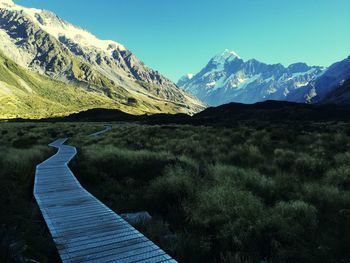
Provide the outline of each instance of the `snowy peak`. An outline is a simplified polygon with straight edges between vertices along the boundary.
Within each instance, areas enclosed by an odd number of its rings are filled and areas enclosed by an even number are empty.
[[[40,10],[40,12],[36,12],[33,18],[37,20],[41,28],[53,36],[57,39],[63,37],[67,38],[84,47],[97,48],[103,51],[108,52],[112,46],[119,50],[125,51],[126,49],[124,46],[116,42],[108,40],[100,40],[95,36],[87,31],[81,28],[75,26],[64,21],[54,14],[50,12],[46,11]]]
[[[246,61],[242,60],[236,52],[227,49],[222,52],[211,59],[205,67],[191,79],[183,78],[178,82],[178,86],[195,95],[207,104],[215,106],[222,104],[231,102],[252,103],[267,100],[285,100],[294,91],[307,86],[311,82],[315,80],[325,69],[321,67],[310,67],[304,63],[295,63],[286,68],[281,64],[275,64],[271,65],[260,62],[254,59],[251,59]]]
[[[186,76],[181,77],[177,84],[178,86],[182,86],[189,81],[193,79],[194,75],[195,74],[190,73],[188,74],[184,75]]]
[[[187,77],[190,81],[194,76],[194,74],[193,73],[189,73],[188,75],[187,73]]]
[[[225,49],[221,54],[221,56],[226,57],[233,57],[241,59],[240,58],[240,57],[235,51],[227,49]]]
[[[15,6],[14,2],[11,0],[0,0],[0,8],[13,8],[11,7]]]
[[[217,64],[224,64],[231,61],[238,59],[241,59],[239,55],[234,51],[228,50],[230,49],[226,49],[222,52],[221,52],[212,58],[211,62]]]
[[[3,4],[10,5],[14,5],[14,2],[11,0],[0,0],[0,6]]]
[[[72,41],[84,47],[89,48],[96,48],[106,52],[110,52],[111,47],[121,51],[125,51],[126,49],[124,46],[116,42],[109,40],[101,40],[89,32],[83,29],[73,25],[65,21],[52,12],[44,10],[32,8],[27,8],[19,5],[15,5],[11,0],[0,0],[0,3],[6,4],[2,7],[8,8],[14,11],[19,11],[26,15],[41,28],[46,32],[53,36],[58,40],[63,37]]]

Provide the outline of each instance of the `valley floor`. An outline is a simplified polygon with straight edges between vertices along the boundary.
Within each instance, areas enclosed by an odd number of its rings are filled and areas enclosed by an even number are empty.
[[[98,137],[85,136],[104,127],[104,123],[0,123],[0,178],[1,182],[0,197],[1,206],[0,221],[0,262],[6,262],[13,258],[19,260],[22,256],[42,262],[56,262],[58,258],[47,229],[32,196],[35,165],[54,153],[46,145],[58,137],[71,136],[69,143],[78,148],[78,154],[71,164],[72,169],[84,187],[115,211],[121,213],[147,211],[153,216],[151,222],[135,226],[142,232],[180,262],[256,262],[264,258],[269,262],[348,262],[350,258],[348,247],[350,241],[350,122],[290,122],[276,123],[256,121],[248,121],[221,125],[148,125],[140,123],[111,123],[114,129]]]

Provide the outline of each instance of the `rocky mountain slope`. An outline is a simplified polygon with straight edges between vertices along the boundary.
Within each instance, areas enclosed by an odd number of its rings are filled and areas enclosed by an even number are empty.
[[[226,50],[211,59],[207,65],[197,74],[193,76],[189,75],[182,78],[177,84],[185,90],[190,92],[206,103],[215,106],[231,102],[252,103],[269,100],[280,100],[299,101],[300,95],[295,91],[298,91],[304,95],[310,90],[305,88],[320,76],[324,72],[324,68],[315,66],[311,67],[303,63],[298,63],[285,67],[281,64],[269,65],[253,59],[246,61],[242,59],[233,51]],[[303,102],[311,101],[311,97],[303,96]],[[297,99],[292,96],[296,94]]]
[[[329,93],[327,95],[322,102],[324,103],[339,104],[350,104],[350,78],[345,81],[342,81],[340,85],[338,86],[333,90]]]
[[[350,91],[347,87],[350,80],[350,57],[349,57],[339,62],[337,62],[330,66],[323,74],[313,81],[310,82],[303,90],[299,91],[295,91],[289,95],[291,95],[290,99],[297,102],[304,102],[306,98],[311,98],[309,102],[314,103],[325,103],[348,104],[350,101]]]
[[[54,80],[50,78],[28,70],[9,59],[0,52],[0,112],[1,118],[11,119],[14,118],[43,118],[49,116],[64,116],[71,113],[86,109],[90,109],[98,106],[104,108],[123,108],[123,105],[119,105],[113,100],[109,98],[102,93],[93,93],[63,82]]]
[[[10,60],[22,67],[62,82],[75,86],[92,93],[93,95],[102,93],[118,105],[125,105],[124,110],[131,113],[155,113],[159,112],[176,113],[181,112],[191,114],[203,109],[203,104],[192,96],[181,90],[173,83],[158,72],[149,68],[124,46],[113,41],[105,41],[97,39],[94,35],[61,19],[56,15],[48,11],[23,7],[15,4],[10,0],[0,0],[0,49]],[[33,103],[32,107],[36,107]]]

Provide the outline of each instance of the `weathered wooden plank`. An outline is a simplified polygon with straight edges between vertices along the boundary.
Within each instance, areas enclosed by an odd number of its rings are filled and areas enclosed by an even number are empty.
[[[93,133],[88,136],[95,137],[101,135],[104,133],[105,133],[111,130],[112,128],[112,126],[108,125],[110,126],[106,126],[106,128],[104,130]]]
[[[154,263],[169,262],[169,259],[172,259],[167,255],[160,255],[162,256],[157,256],[141,259],[140,259],[136,262],[145,262],[143,263],[149,262],[147,263],[151,262]],[[132,258],[130,262],[134,262],[136,261],[132,261]]]
[[[71,228],[72,226],[74,227],[78,225],[81,226],[86,226],[91,224],[95,222],[102,222],[100,223],[107,222],[115,219],[109,216],[107,217],[91,217],[87,219],[84,219],[84,221],[78,220],[68,221],[68,220],[57,222],[57,221],[52,223],[57,227],[62,228]]]
[[[88,253],[87,255],[79,257],[74,258],[72,259],[78,260],[84,262],[101,262],[101,263],[110,261],[112,259],[116,261],[125,262],[126,259],[132,256],[138,256],[144,253],[151,253],[156,250],[152,245],[153,244],[149,241],[144,241],[140,242],[136,242],[132,244],[128,244],[127,246],[123,247],[110,248],[109,250],[103,250],[97,253],[93,254]],[[165,252],[160,252],[163,253]]]
[[[133,228],[124,229],[122,228],[123,229],[111,230],[93,234],[86,234],[79,236],[77,236],[70,238],[67,244],[70,245],[75,246],[86,243],[88,241],[109,236],[123,237],[123,236],[132,234],[133,233],[139,233],[138,231]],[[62,242],[62,238],[58,237],[56,238]]]
[[[151,244],[146,244],[139,247],[130,248],[130,250],[125,250],[124,252],[116,251],[111,251],[103,257],[97,257],[99,258],[93,257],[89,258],[89,260],[84,260],[84,262],[97,262],[101,263],[110,262],[124,262],[122,263],[131,262],[138,262],[143,260],[143,256],[145,255],[152,256],[161,255],[165,254],[165,253],[157,249],[152,248]]]
[[[131,257],[127,258],[124,262],[126,263],[137,262],[146,262],[151,263],[149,262],[155,263],[164,262],[168,262],[168,258],[170,258],[168,255],[164,254],[159,254],[156,252],[152,253],[147,253],[139,255],[135,257]]]
[[[150,242],[143,236],[139,237],[137,237],[130,239],[126,239],[122,241],[118,242],[113,241],[111,242],[99,242],[95,243],[95,246],[92,246],[78,250],[68,250],[71,255],[75,255],[71,258],[79,257],[83,256],[84,257],[88,254],[90,258],[94,257],[96,258],[101,257],[102,253],[106,253],[102,255],[104,255],[108,253],[113,253],[113,254],[117,251],[128,251],[133,248],[136,248],[142,246],[146,246],[147,242]]]
[[[62,144],[68,140],[64,138],[51,143],[50,146],[58,148],[58,152],[56,154],[37,166],[34,187],[34,195],[53,238],[63,262],[172,262],[176,262],[156,245],[150,241],[118,215],[111,210],[88,192],[82,187],[69,168],[67,164],[76,154],[76,148]],[[91,135],[92,136],[97,136],[111,129],[107,127],[105,130]]]
[[[133,239],[142,237],[142,235],[141,234],[134,231],[129,231],[131,232],[124,232],[111,235],[104,236],[97,238],[81,241],[78,243],[69,243],[67,246],[67,250],[70,251],[78,251],[92,247],[95,247],[97,243],[100,244],[107,242],[105,243],[117,243],[122,242]]]
[[[98,211],[94,211],[90,212],[90,210],[88,213],[80,214],[75,214],[60,216],[54,216],[56,217],[51,220],[54,222],[64,222],[69,220],[74,221],[76,220],[79,221],[87,219],[91,217],[99,216],[104,215],[111,214],[111,212],[109,211],[101,211],[103,212]]]

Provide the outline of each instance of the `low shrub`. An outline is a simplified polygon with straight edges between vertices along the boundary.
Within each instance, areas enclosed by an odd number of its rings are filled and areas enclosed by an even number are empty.
[[[147,192],[148,197],[150,202],[156,211],[163,213],[167,213],[169,209],[179,208],[183,201],[188,199],[192,197],[196,188],[196,183],[199,183],[195,179],[196,175],[193,170],[184,168],[179,165],[169,166],[165,169],[164,175],[156,178],[150,182]]]
[[[209,188],[200,192],[195,203],[187,208],[187,212],[191,219],[193,225],[202,229],[203,233],[209,232],[214,237],[216,246],[220,247],[222,251],[228,250],[234,248],[238,250],[245,250],[250,248],[251,243],[259,234],[262,224],[262,218],[264,218],[264,206],[259,198],[255,197],[252,193],[245,191],[235,189],[227,185],[217,185]]]
[[[278,262],[309,262],[312,257],[312,252],[313,248],[312,245],[315,240],[316,231],[318,224],[317,209],[313,206],[305,202],[297,200],[297,201],[284,202],[284,201],[278,203],[268,212],[270,213],[269,217],[265,222],[265,227],[268,229],[263,231],[269,236],[268,243],[269,241],[269,254]]]
[[[308,179],[311,177],[321,179],[328,166],[326,161],[322,159],[313,157],[307,154],[300,154],[297,158],[294,163],[294,167],[295,171],[300,177],[300,178],[304,178]]]
[[[235,188],[239,188],[245,190],[253,192],[256,195],[260,197],[268,203],[272,201],[274,197],[275,193],[275,183],[273,178],[270,178],[260,174],[258,171],[250,169],[245,169],[227,165],[217,164],[218,165],[211,166],[209,170],[210,175],[215,179],[215,182],[221,185],[229,185]]]
[[[348,165],[344,165],[336,168],[330,169],[326,174],[324,181],[326,184],[330,184],[335,186],[339,188],[340,189],[350,191],[350,167],[348,162]]]
[[[277,166],[284,171],[289,171],[292,169],[294,162],[296,158],[296,154],[294,151],[281,149],[276,149],[274,152],[274,161]]]
[[[31,136],[29,137],[21,138],[13,141],[12,145],[14,148],[21,149],[28,149],[37,144],[38,140],[35,136]]]
[[[100,146],[92,145],[90,146],[81,148],[81,155],[83,156],[84,160],[83,164],[78,167],[88,174],[84,176],[89,178],[90,174],[95,174],[94,177],[98,174],[103,174],[107,177],[115,180],[128,177],[135,178],[139,180],[148,180],[161,174],[164,168],[168,165],[174,162],[174,158],[167,153],[157,153],[145,150],[136,151],[118,148],[113,146]]]
[[[231,152],[227,154],[227,162],[236,165],[246,167],[253,167],[258,165],[262,163],[264,159],[264,157],[257,146],[248,144],[243,144],[245,145],[240,145],[233,148]]]

